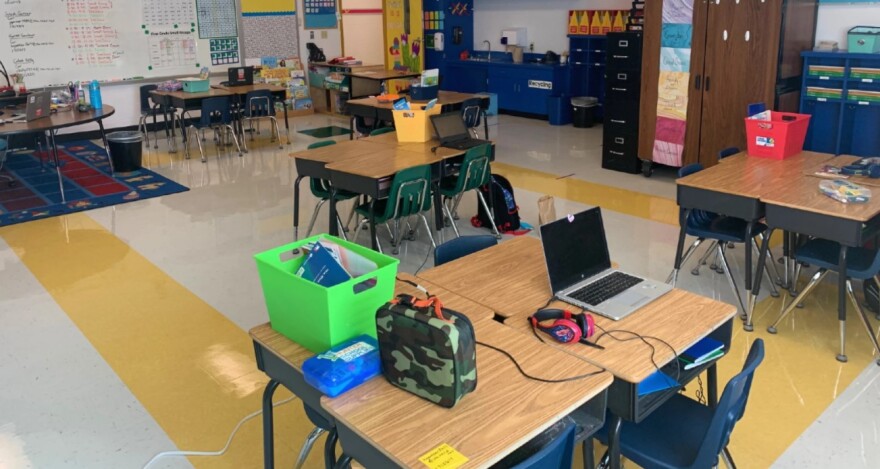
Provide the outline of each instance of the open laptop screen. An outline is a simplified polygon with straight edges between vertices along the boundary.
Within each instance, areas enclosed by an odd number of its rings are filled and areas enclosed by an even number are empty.
[[[610,258],[600,208],[596,207],[577,214],[567,216],[540,227],[542,244],[550,280],[552,293],[556,293],[577,283],[611,268]]]
[[[441,143],[458,140],[469,137],[468,130],[461,116],[460,112],[450,112],[437,115],[431,116],[431,120],[438,138]]]

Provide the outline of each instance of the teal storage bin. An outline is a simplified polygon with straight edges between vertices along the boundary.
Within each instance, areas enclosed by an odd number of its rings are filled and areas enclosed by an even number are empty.
[[[880,52],[880,40],[877,39],[880,37],[880,27],[870,26],[855,26],[848,31],[848,52],[853,53],[876,53]]]
[[[485,96],[489,97],[489,101],[490,103],[485,115],[494,116],[498,115],[498,97],[497,93],[480,92],[475,94],[479,96]]]
[[[187,78],[178,80],[183,84],[183,91],[191,93],[205,92],[209,91],[210,87],[208,79]]]
[[[254,255],[272,328],[286,337],[315,353],[319,353],[361,334],[376,338],[375,315],[378,308],[393,298],[399,260],[364,247],[326,234],[321,234]],[[306,258],[300,247],[320,239],[325,239],[365,257],[378,264],[375,271],[328,288],[299,277],[295,274]]]

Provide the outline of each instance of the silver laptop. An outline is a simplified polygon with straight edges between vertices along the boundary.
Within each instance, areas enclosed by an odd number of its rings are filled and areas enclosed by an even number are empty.
[[[49,116],[51,111],[51,91],[31,92],[26,98],[26,108],[24,113],[17,113],[12,115],[12,120],[20,122],[28,122]]]
[[[552,292],[558,299],[615,320],[621,319],[673,289],[671,285],[627,274],[612,268],[600,208],[596,207],[541,226],[541,239]]]

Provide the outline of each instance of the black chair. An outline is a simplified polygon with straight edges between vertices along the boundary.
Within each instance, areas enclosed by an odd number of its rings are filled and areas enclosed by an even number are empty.
[[[484,249],[497,245],[497,238],[492,235],[475,235],[458,237],[437,246],[434,252],[434,265],[438,266]]]
[[[285,148],[281,144],[280,129],[275,114],[275,110],[272,93],[267,90],[257,90],[246,93],[241,114],[241,118],[243,122],[248,121],[252,140],[254,140],[254,127],[253,123],[257,121],[257,133],[259,133],[259,121],[265,119],[269,120],[274,131],[272,140],[274,143],[276,135],[279,145],[279,149]],[[246,143],[244,138],[242,138],[242,145],[244,152],[248,151]]]
[[[730,463],[731,458],[726,448],[735,424],[743,417],[755,371],[764,358],[764,344],[762,339],[756,339],[750,349],[741,372],[730,379],[725,387],[717,407],[711,408],[680,394],[675,395],[639,423],[624,422],[620,430],[620,444],[621,454],[644,469],[703,469],[717,466],[721,453]],[[608,440],[608,428],[603,428],[594,437],[606,444]]]
[[[483,123],[485,118],[483,109],[482,108],[482,98],[469,98],[462,102],[461,108],[462,118],[466,126],[472,134],[473,138],[479,138],[478,129]]]
[[[186,128],[194,135],[194,138],[198,145],[202,162],[206,162],[202,141],[204,140],[204,134],[205,130],[210,129],[214,131],[215,135],[215,142],[222,145],[223,141],[224,131],[226,135],[230,135],[238,150],[239,156],[243,156],[242,150],[232,124],[233,121],[232,116],[231,101],[227,96],[208,98],[202,100],[201,105],[201,112],[200,119]],[[189,141],[193,139],[192,135],[186,142],[186,157],[189,158]]]
[[[167,117],[167,112],[164,102],[154,102],[150,93],[158,88],[155,84],[142,85],[139,90],[140,100],[140,115],[138,129],[144,133],[146,145],[149,149],[149,133],[147,127],[147,119],[152,116],[154,131],[154,148],[158,149],[158,139],[155,133],[155,128],[157,124],[157,116],[161,114],[163,117],[163,121],[165,126],[166,138],[170,139]]]

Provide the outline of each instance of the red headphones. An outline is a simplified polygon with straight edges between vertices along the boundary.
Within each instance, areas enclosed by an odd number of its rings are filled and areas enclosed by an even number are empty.
[[[593,317],[588,314],[574,314],[567,310],[555,309],[543,309],[528,317],[528,319],[533,329],[538,329],[546,333],[552,337],[557,341],[563,343],[570,343],[584,341],[595,334],[595,323]],[[542,325],[540,322],[554,320],[554,322],[548,326]]]

